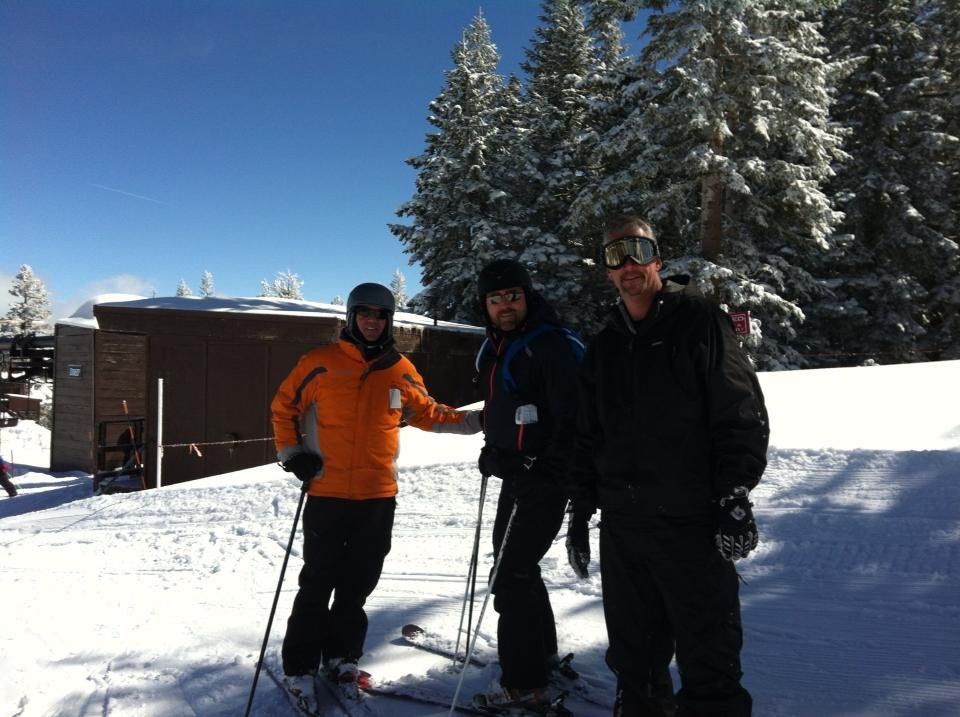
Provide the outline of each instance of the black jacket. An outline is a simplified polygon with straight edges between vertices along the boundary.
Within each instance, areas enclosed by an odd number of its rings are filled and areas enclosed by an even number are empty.
[[[518,341],[544,323],[560,327],[560,323],[552,309],[533,291],[528,296],[528,316],[522,327],[516,331],[503,333],[488,326],[488,344],[477,357],[478,383],[484,402],[484,428],[486,445],[505,453],[536,457],[534,472],[536,476],[564,490],[573,456],[577,360],[569,340],[558,330],[543,331],[516,353],[509,366],[515,387],[511,390],[504,381],[504,357],[511,343]],[[536,407],[536,422],[518,424],[518,408],[531,405]],[[531,408],[523,409],[529,417]]]
[[[728,316],[689,284],[689,277],[668,278],[646,318],[638,322],[632,321],[621,303],[613,307],[607,325],[589,345],[578,380],[578,411],[573,493],[579,512],[596,508],[639,515],[700,516],[712,511],[712,502],[738,486],[755,487],[765,468],[769,429],[762,392],[751,365],[741,351]]]

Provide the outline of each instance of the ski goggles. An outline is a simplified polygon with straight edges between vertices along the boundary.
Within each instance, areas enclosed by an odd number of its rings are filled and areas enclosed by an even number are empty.
[[[490,305],[498,305],[502,303],[512,303],[517,301],[524,296],[523,291],[509,291],[496,294],[491,294],[486,297],[486,303]]]
[[[624,236],[605,244],[603,248],[603,259],[606,269],[620,269],[630,258],[642,265],[649,263],[659,256],[659,250],[656,240],[650,237],[642,236]]]

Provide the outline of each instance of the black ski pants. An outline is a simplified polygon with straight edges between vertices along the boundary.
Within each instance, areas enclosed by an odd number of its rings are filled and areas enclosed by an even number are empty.
[[[362,654],[368,625],[363,605],[378,583],[385,557],[389,553],[396,502],[394,498],[354,500],[309,496],[303,515],[304,548],[303,555],[304,564],[299,577],[299,590],[295,598],[282,648],[283,671],[289,675],[305,674],[317,670],[323,660],[334,658],[358,659]]]
[[[494,608],[499,614],[497,633],[499,657],[502,671],[501,685],[511,688],[537,688],[546,686],[548,678],[547,656],[556,654],[558,649],[555,619],[538,563],[550,548],[562,524],[566,505],[566,496],[550,488],[534,496],[525,496],[519,500],[492,591],[494,595]],[[494,557],[499,553],[515,498],[509,490],[502,490],[498,502],[493,534]]]
[[[737,576],[733,563],[722,559],[714,543],[714,527],[710,520],[640,516],[603,511],[600,532],[600,555],[603,601],[609,644],[606,661],[618,677],[623,717],[665,714],[661,680],[670,660],[671,635],[674,641],[682,689],[676,694],[677,717],[699,715],[750,716],[752,705],[750,694],[740,685],[742,634]]]

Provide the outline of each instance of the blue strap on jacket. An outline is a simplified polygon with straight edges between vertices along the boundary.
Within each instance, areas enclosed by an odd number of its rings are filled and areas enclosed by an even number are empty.
[[[540,323],[529,331],[522,333],[512,340],[502,358],[502,369],[501,374],[504,385],[511,393],[516,391],[516,384],[510,368],[513,358],[535,338],[540,335],[549,331],[557,331],[563,334],[568,341],[578,364],[581,361],[585,352],[585,345],[579,334],[570,328],[548,323]],[[492,350],[492,344],[489,337],[486,337],[477,354],[475,362],[475,370],[479,373],[481,360],[485,352]]]

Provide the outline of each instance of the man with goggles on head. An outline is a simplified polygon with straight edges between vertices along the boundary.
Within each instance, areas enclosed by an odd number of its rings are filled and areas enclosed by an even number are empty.
[[[478,384],[483,394],[485,443],[477,465],[482,475],[503,479],[493,530],[494,555],[504,551],[492,590],[498,618],[498,651],[502,675],[473,700],[480,707],[545,711],[549,706],[547,687],[550,677],[562,670],[569,679],[576,676],[567,663],[560,661],[554,616],[539,565],[562,525],[567,501],[566,478],[571,460],[575,422],[575,406],[572,396],[581,344],[574,334],[561,325],[553,309],[533,287],[529,275],[519,262],[504,259],[492,262],[481,270],[478,279],[479,304],[487,326],[487,337],[477,355]],[[515,505],[509,536],[504,535]]]
[[[733,561],[746,556],[757,544],[757,531],[748,495],[764,472],[769,430],[763,396],[749,360],[742,354],[729,317],[695,289],[686,275],[661,279],[662,260],[651,227],[637,216],[620,215],[609,223],[602,255],[608,278],[620,295],[605,326],[588,347],[578,380],[578,415],[574,471],[574,512],[568,534],[568,556],[575,567],[588,563],[587,519],[600,508],[600,553],[603,601],[609,644],[606,661],[617,676],[616,716],[673,714],[673,686],[668,667],[674,647],[682,685],[675,698],[676,715],[750,715],[753,699],[740,683],[742,634],[737,575]]]
[[[394,348],[393,323],[395,300],[388,287],[368,282],[353,288],[347,300],[346,323],[336,343],[321,346],[304,355],[280,386],[271,405],[276,447],[282,467],[299,478],[308,497],[303,515],[303,567],[282,647],[283,668],[288,689],[311,710],[317,708],[314,680],[320,667],[350,699],[358,697],[358,659],[362,656],[368,621],[362,606],[377,584],[390,545],[397,491],[396,460],[399,450],[399,427],[403,421],[427,431],[477,434],[481,428],[480,411],[460,411],[431,399],[415,366]]]

